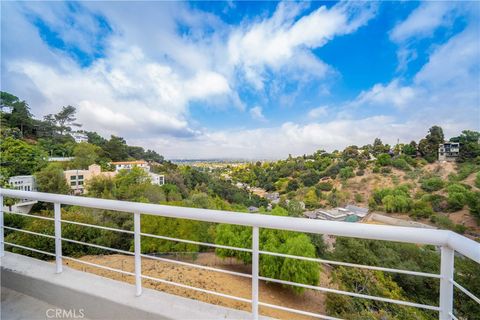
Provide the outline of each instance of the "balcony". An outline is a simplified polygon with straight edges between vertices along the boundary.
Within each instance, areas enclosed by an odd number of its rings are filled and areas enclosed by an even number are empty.
[[[454,280],[454,255],[459,254],[480,264],[480,244],[450,231],[429,229],[360,224],[254,214],[240,214],[215,210],[199,209],[61,195],[14,190],[0,189],[0,199],[3,204],[3,197],[26,199],[54,204],[54,217],[50,218],[15,212],[6,213],[51,220],[55,227],[55,236],[4,226],[3,219],[4,212],[0,212],[0,253],[2,257],[2,273],[8,274],[6,287],[15,290],[26,289],[28,281],[36,280],[29,290],[37,293],[36,298],[50,304],[63,303],[71,291],[86,301],[95,297],[102,302],[103,310],[85,308],[85,318],[98,318],[100,310],[114,318],[119,310],[126,310],[121,315],[136,318],[147,317],[173,319],[184,319],[187,313],[189,318],[212,318],[259,319],[260,307],[274,309],[309,317],[324,319],[339,319],[330,316],[266,302],[259,294],[259,282],[267,282],[300,287],[317,291],[435,311],[440,319],[457,319],[453,307],[455,287],[478,304],[480,299]],[[262,228],[386,241],[431,245],[438,247],[440,254],[440,274],[371,266],[277,253],[263,250],[259,246],[259,232]],[[341,290],[324,286],[315,286],[259,276],[259,255],[267,255],[315,262],[329,265],[372,270],[438,279],[440,285],[438,305],[429,305]],[[140,222],[143,215],[151,215],[252,227],[252,248],[240,248],[144,233],[140,229]],[[142,237],[153,237],[159,239],[246,252],[252,255],[251,273],[243,273],[142,254],[140,245]],[[151,276],[142,272],[143,259],[153,259],[186,265],[195,268],[234,275],[251,279],[251,293],[249,299]],[[133,231],[62,220],[61,205],[68,205],[125,212],[133,215],[134,222]],[[134,239],[133,252],[115,249],[62,237],[62,225],[67,223],[131,234]],[[62,245],[66,241],[132,256],[134,260],[134,269],[129,271],[111,268],[62,255]],[[248,304],[250,308],[250,313],[207,304],[147,289],[143,286],[146,281],[158,282]],[[23,232],[54,239],[56,252],[47,252],[4,241],[4,230]],[[134,286],[96,277],[64,267],[64,260],[70,260],[121,273],[134,278]],[[9,253],[4,253],[4,246],[17,247],[50,256],[56,261],[54,265]],[[155,309],[155,303],[161,304],[162,313]],[[109,296],[120,297],[115,305]],[[29,280],[25,280],[20,275],[27,276]],[[57,296],[57,301],[51,297]]]

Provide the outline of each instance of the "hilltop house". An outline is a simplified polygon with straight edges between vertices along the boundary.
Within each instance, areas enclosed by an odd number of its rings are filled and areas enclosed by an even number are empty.
[[[88,142],[88,136],[86,134],[79,132],[74,132],[70,134],[74,139],[76,143]]]
[[[438,155],[438,160],[441,161],[456,161],[459,155],[460,148],[460,144],[457,142],[445,142],[441,144],[439,144]]]
[[[128,171],[136,167],[143,169],[149,176],[151,180],[151,183],[156,185],[160,185],[160,186],[165,184],[165,176],[160,174],[158,174],[151,172],[150,171],[151,168],[148,162],[141,160],[137,160],[139,161],[130,161],[114,162],[110,163],[115,166],[115,171],[117,172],[121,170],[128,170]]]
[[[149,164],[145,161],[141,160],[137,161],[128,161],[114,162],[110,163],[115,166],[115,171],[117,172],[121,170],[130,170],[134,168],[134,167],[138,167],[142,169],[146,172],[150,172],[150,168]]]

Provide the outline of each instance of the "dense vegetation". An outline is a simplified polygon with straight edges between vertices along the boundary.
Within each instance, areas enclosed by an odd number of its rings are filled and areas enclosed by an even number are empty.
[[[422,169],[437,158],[438,143],[444,140],[442,128],[433,126],[423,140],[391,146],[378,139],[366,146],[350,146],[341,151],[328,152],[320,150],[313,154],[272,162],[262,162],[210,171],[188,166],[176,166],[154,151],[128,145],[125,139],[112,135],[108,140],[94,132],[83,131],[88,137],[88,143],[76,143],[70,134],[73,127],[80,131],[81,125],[76,123],[75,108],[71,106],[62,107],[57,114],[47,115],[41,120],[33,118],[27,103],[10,94],[1,92],[1,104],[13,108],[11,113],[0,113],[1,129],[0,151],[1,155],[0,184],[6,188],[9,176],[34,174],[40,191],[67,194],[69,189],[62,171],[69,168],[81,169],[95,163],[105,170],[112,170],[110,162],[141,159],[149,161],[154,172],[165,174],[167,183],[163,186],[152,185],[143,170],[122,171],[113,178],[97,177],[89,179],[87,196],[198,208],[227,210],[248,214],[248,206],[257,206],[263,214],[298,217],[303,214],[302,201],[308,209],[339,206],[351,202],[364,202],[373,210],[405,215],[462,233],[468,231],[464,225],[452,223],[447,213],[467,209],[480,220],[480,132],[465,131],[450,140],[462,143],[457,170],[446,178]],[[333,248],[327,248],[321,235],[307,235],[293,232],[261,229],[259,249],[283,254],[317,257],[362,264],[439,273],[439,251],[435,247],[351,239],[337,238]],[[342,290],[434,305],[438,304],[438,280],[385,272],[339,267],[330,268],[332,285]],[[223,245],[250,248],[252,239],[251,228],[153,216],[142,216],[141,232]],[[435,313],[381,302],[328,294],[327,309],[331,315],[349,319],[434,319]],[[262,254],[260,260],[260,275],[267,277],[317,286],[323,268],[318,263]],[[62,237],[124,250],[133,250],[132,235],[64,223]],[[132,230],[133,222],[130,214],[69,206],[63,206],[62,217],[66,220]],[[142,240],[142,252],[147,254],[196,253],[212,249],[193,244],[170,241],[144,236]],[[455,280],[480,296],[480,271],[477,264],[457,256]],[[369,195],[345,192],[350,181],[363,178],[366,174],[392,178],[393,186],[374,189]],[[54,240],[6,229],[6,241],[50,252],[54,252]],[[53,235],[53,222],[6,214],[5,225],[30,231]],[[456,292],[455,308],[457,313],[467,319],[479,319],[480,311],[478,305]],[[104,250],[65,241],[62,248],[65,255],[75,257],[91,254],[106,254]],[[252,193],[248,187],[257,187],[281,193],[281,201],[267,211],[268,201]],[[251,253],[217,248],[215,252],[221,258],[234,257],[246,264],[251,262]],[[38,203],[32,212],[37,215],[53,217],[52,207]],[[73,156],[73,161],[59,163],[47,162],[48,156]],[[18,248],[7,249],[44,259],[49,257]],[[290,287],[298,295],[304,291],[298,287]],[[241,182],[245,187],[236,187],[235,182]],[[396,172],[404,176],[402,184]],[[465,182],[473,176],[473,183]]]

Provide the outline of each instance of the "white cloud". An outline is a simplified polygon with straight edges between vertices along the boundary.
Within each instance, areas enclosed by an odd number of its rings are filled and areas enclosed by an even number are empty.
[[[261,121],[266,121],[266,119],[263,113],[262,107],[258,106],[254,106],[256,107],[252,107],[249,111],[250,114],[253,119]]]
[[[246,109],[239,93],[246,83],[260,89],[273,78],[280,82],[285,78],[302,81],[331,74],[333,68],[317,58],[312,52],[337,36],[351,33],[367,23],[375,11],[374,3],[339,3],[328,8],[322,7],[301,18],[305,3],[280,3],[272,17],[242,22],[241,27],[225,26],[215,16],[190,9],[185,3],[162,3],[162,10],[158,10],[158,4],[147,2],[138,7],[123,3],[86,2],[88,9],[106,15],[114,31],[105,41],[105,55],[84,69],[60,51],[49,48],[40,38],[37,31],[23,16],[25,8],[17,3],[6,3],[9,14],[2,15],[2,25],[11,26],[1,36],[9,45],[2,49],[2,87],[28,100],[34,108],[34,114],[41,115],[58,111],[59,106],[70,104],[78,106],[80,122],[89,130],[95,130],[105,135],[114,134],[126,137],[129,142],[155,149],[168,157],[210,158],[215,157],[260,158],[282,158],[289,154],[303,154],[322,148],[329,150],[339,149],[351,144],[361,145],[372,142],[376,136],[388,142],[418,140],[432,124],[440,124],[449,136],[464,128],[478,129],[479,102],[478,57],[478,31],[470,27],[433,51],[427,63],[410,83],[398,78],[375,86],[361,94],[343,110],[352,114],[346,119],[338,117],[329,121],[320,121],[328,112],[324,105],[309,111],[310,122],[304,125],[288,122],[272,128],[217,130],[195,126],[189,111],[192,100],[208,103],[220,101],[223,106],[236,106],[260,121],[266,121],[261,106]],[[429,34],[428,28],[436,23],[430,22],[415,32],[413,27],[401,27],[394,35],[399,39]],[[188,35],[178,35],[177,20],[187,21],[190,30]],[[77,42],[65,32],[64,36],[73,45],[81,47],[88,43],[89,33]],[[51,13],[46,5],[37,7],[42,17]],[[284,92],[280,83],[278,91],[271,89],[271,95],[281,96]],[[78,23],[88,30],[96,30],[87,22]],[[52,22],[57,30],[67,27]],[[354,110],[363,110],[360,116]]]
[[[414,99],[415,95],[415,91],[412,87],[404,86],[400,86],[398,79],[395,79],[386,85],[379,84],[375,84],[370,90],[366,91],[362,91],[352,105],[362,105],[367,104],[386,106],[393,106],[399,108],[403,107]]]
[[[329,9],[323,6],[304,16],[295,21],[294,19],[304,8],[304,4],[299,4],[287,2],[283,2],[278,5],[277,9],[272,17],[236,30],[231,35],[228,42],[228,52],[231,64],[241,69],[247,81],[254,85],[258,89],[262,89],[266,78],[265,72],[267,67],[278,71],[287,66],[294,69],[300,68],[304,72],[314,74],[318,77],[322,77],[328,72],[329,67],[319,59],[311,55],[309,50],[323,46],[335,36],[346,34],[353,32],[366,23],[374,14],[376,6],[372,3],[365,4],[361,7],[356,4],[340,3]]]
[[[318,118],[326,116],[328,113],[328,107],[326,106],[322,106],[315,108],[311,109],[308,113],[308,117],[312,119],[318,119]]]
[[[432,36],[434,31],[440,26],[451,23],[453,10],[458,5],[454,2],[448,1],[428,1],[420,4],[419,7],[410,14],[407,19],[397,24],[390,34],[391,39],[396,42],[402,42],[414,37],[428,37]]]

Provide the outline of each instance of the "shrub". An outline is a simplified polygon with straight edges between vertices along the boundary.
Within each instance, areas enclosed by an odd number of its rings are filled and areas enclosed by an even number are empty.
[[[395,168],[400,169],[406,171],[410,170],[410,167],[406,160],[405,160],[401,158],[397,158],[392,161],[392,164]]]
[[[444,187],[444,183],[442,179],[439,177],[433,176],[435,177],[425,178],[427,179],[422,179],[421,184],[421,188],[426,191],[429,192],[437,191],[443,188]]]
[[[352,168],[350,167],[346,167],[341,169],[339,175],[341,179],[347,179],[353,177],[354,177],[354,173]]]
[[[380,167],[379,166],[375,166],[372,170],[373,173],[379,173],[380,171]]]
[[[479,188],[480,188],[480,173],[479,171],[476,175],[475,184],[476,187]]]
[[[364,199],[363,198],[362,194],[356,193],[354,196],[355,201],[358,202],[363,202]]]
[[[357,161],[353,159],[349,159],[346,163],[348,167],[350,167],[354,168],[358,166],[358,162]]]
[[[422,200],[427,201],[431,204],[432,208],[435,212],[441,212],[446,210],[448,206],[446,199],[446,197],[442,195],[432,194],[428,194],[421,197]]]
[[[319,183],[318,183],[316,187],[318,187],[316,188],[322,191],[331,191],[333,187],[332,183],[328,182],[321,182]]]
[[[378,155],[377,160],[377,164],[380,166],[387,166],[392,164],[392,160],[390,155],[385,153]]]
[[[359,164],[359,169],[361,170],[365,170],[367,168],[367,164],[366,161],[360,161]]]
[[[391,168],[389,167],[385,167],[381,168],[381,173],[384,174],[388,174],[392,172]]]
[[[356,171],[356,175],[359,176],[363,176],[364,174],[364,170],[360,169]]]
[[[469,207],[470,211],[470,213],[474,216],[480,221],[480,192],[476,191],[478,192],[471,192],[467,194],[467,203]]]
[[[454,227],[454,223],[446,216],[439,214],[434,214],[436,215],[431,216],[430,220],[438,226],[442,228],[449,229],[453,229]]]
[[[410,210],[411,206],[411,199],[404,195],[387,195],[382,199],[382,203],[384,206],[386,211],[389,212],[407,212]]]
[[[463,209],[463,208],[467,202],[467,196],[470,192],[466,188],[465,186],[457,183],[456,183],[449,185],[447,188],[448,195],[447,199],[448,209],[451,211],[457,211]]]
[[[424,201],[417,201],[413,203],[411,216],[415,218],[427,218],[433,215],[435,213],[434,212],[431,206],[428,202]]]

